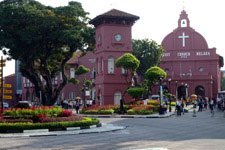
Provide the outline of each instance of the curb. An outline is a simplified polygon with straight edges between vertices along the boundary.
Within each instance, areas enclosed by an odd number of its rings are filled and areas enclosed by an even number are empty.
[[[90,129],[100,127],[102,127],[102,123],[98,123],[100,124],[90,126],[74,127],[61,128],[51,129],[42,129],[26,130],[5,130],[4,132],[0,131],[0,134],[7,133],[5,134],[10,133],[38,133],[43,132],[41,133],[46,132],[61,131],[72,131],[79,130]]]
[[[122,115],[124,116],[120,115],[86,115],[80,114],[84,117],[88,117],[97,118],[167,118],[172,116],[176,114],[173,112],[172,113],[165,115]]]
[[[3,138],[19,138],[23,137],[25,138],[30,137],[34,137],[51,136],[55,136],[72,135],[87,134],[98,133],[109,132],[122,130],[128,128],[124,126],[116,126],[112,124],[103,124],[105,123],[91,126],[88,126],[85,128],[89,130],[81,129],[80,127],[66,128],[69,130],[65,131],[66,130],[62,131],[49,132],[49,130],[48,129],[40,130],[29,130],[30,132],[24,133],[10,133],[0,134],[0,139]],[[32,132],[30,131],[38,131],[36,132]],[[44,131],[46,132],[41,132]],[[100,127],[102,128],[99,128]]]

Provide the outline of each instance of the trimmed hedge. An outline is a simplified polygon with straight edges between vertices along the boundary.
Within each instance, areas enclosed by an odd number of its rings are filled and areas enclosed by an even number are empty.
[[[60,128],[75,127],[79,127],[95,125],[99,123],[99,120],[95,118],[92,118],[84,117],[84,120],[80,121],[73,121],[61,122],[43,123],[0,123],[0,131],[11,130],[24,130],[41,129],[53,129]]]
[[[153,112],[153,110],[147,110],[149,109],[141,110],[135,110],[131,109],[127,111],[127,114],[134,115],[138,114],[139,115],[143,115],[152,114]]]
[[[114,110],[113,109],[105,110],[97,110],[93,109],[93,111],[91,108],[90,110],[82,111],[82,113],[87,114],[113,114],[114,112]]]

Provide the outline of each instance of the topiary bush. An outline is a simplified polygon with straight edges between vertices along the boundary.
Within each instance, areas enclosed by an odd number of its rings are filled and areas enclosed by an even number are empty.
[[[136,99],[137,99],[137,98],[142,96],[144,92],[144,88],[134,87],[135,88],[131,88],[127,90],[127,92],[128,94]]]

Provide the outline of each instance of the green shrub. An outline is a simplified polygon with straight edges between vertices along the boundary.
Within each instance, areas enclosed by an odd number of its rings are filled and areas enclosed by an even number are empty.
[[[131,88],[127,90],[127,93],[131,96],[135,98],[141,97],[142,96],[144,92],[144,88],[136,87],[132,88]]]
[[[127,114],[131,115],[135,115],[136,114],[134,110],[133,109],[129,109],[127,112]]]
[[[98,111],[100,110],[88,110],[84,111],[84,110],[81,112],[79,113],[92,114],[98,114]]]
[[[145,115],[154,113],[153,112],[153,110],[149,110],[145,109],[146,110],[141,110],[135,111],[136,114]]]
[[[87,114],[113,114],[114,112],[114,110],[112,109],[105,110],[101,110],[89,109],[91,110],[89,110],[84,111],[83,109],[82,113]]]
[[[90,118],[84,117],[84,120],[80,121],[76,121],[60,122],[42,123],[0,123],[0,131],[11,130],[22,130],[39,129],[51,129],[60,128],[73,127],[77,127],[88,126],[95,125],[99,123],[99,120],[96,118]]]
[[[112,109],[108,109],[110,110],[99,110],[98,114],[113,114],[114,112],[114,110]]]
[[[160,101],[156,100],[148,100],[147,104],[148,103],[150,105],[160,105]]]

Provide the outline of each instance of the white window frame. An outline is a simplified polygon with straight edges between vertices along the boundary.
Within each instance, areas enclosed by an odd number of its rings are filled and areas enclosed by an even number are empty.
[[[109,74],[113,74],[114,72],[114,59],[115,58],[112,57],[108,58],[108,72]]]
[[[75,99],[75,92],[70,92],[69,95],[69,99]]]
[[[73,78],[75,78],[75,72],[74,68],[70,68],[70,79]]]

